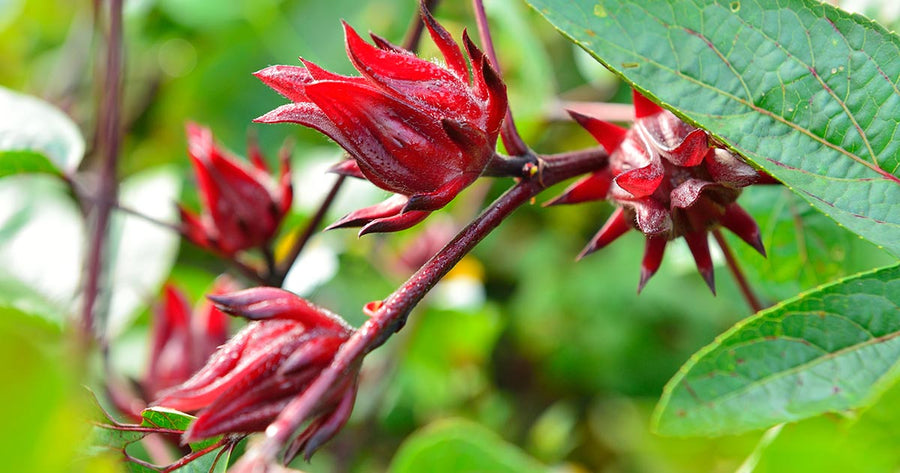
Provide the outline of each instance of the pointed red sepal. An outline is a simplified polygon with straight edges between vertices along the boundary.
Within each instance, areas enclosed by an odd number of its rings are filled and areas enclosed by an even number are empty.
[[[662,181],[664,174],[662,168],[657,161],[652,161],[651,163],[641,168],[637,168],[626,171],[618,175],[615,179],[616,184],[623,189],[630,193],[636,198],[646,197],[652,195],[657,189]]]
[[[369,34],[374,44],[380,49],[400,54],[412,54],[411,52],[406,50],[399,46],[392,43],[386,39],[374,33],[370,32]]]
[[[467,81],[469,76],[466,62],[459,47],[453,39],[449,32],[438,23],[427,9],[425,3],[421,1],[420,6],[421,16],[426,26],[433,41],[437,45],[443,56],[448,68],[462,80]]]
[[[382,218],[374,220],[362,227],[358,234],[359,237],[371,233],[396,232],[410,228],[425,219],[431,213],[426,211],[408,211],[401,214],[390,217]]]
[[[357,389],[353,386],[345,391],[345,393],[333,411],[315,421],[295,439],[285,453],[285,463],[289,463],[297,455],[302,453],[304,460],[309,461],[313,453],[335,436],[346,423],[350,417],[355,401]]]
[[[181,230],[185,238],[196,245],[209,250],[222,251],[215,243],[215,238],[208,230],[201,217],[191,212],[179,204],[177,206],[181,223]]]
[[[628,130],[617,125],[576,112],[571,110],[567,110],[570,116],[591,134],[603,147],[610,155],[619,147],[626,137]]]
[[[302,323],[306,328],[321,328],[338,331],[345,331],[349,329],[341,318],[322,308],[316,306],[304,299],[288,291],[273,287],[258,287],[227,294],[210,295],[206,296],[215,304],[218,309],[230,314],[243,317],[250,320],[285,319],[295,320]]]
[[[660,153],[667,159],[675,165],[683,167],[692,167],[702,164],[710,148],[708,142],[708,135],[705,130],[699,129],[695,129],[686,136],[681,143],[671,149],[660,149]]]
[[[764,257],[766,257],[766,252],[761,237],[761,233],[757,224],[751,216],[736,203],[731,203],[725,209],[724,213],[719,219],[722,225],[758,251]]]
[[[603,226],[578,256],[577,261],[592,253],[606,246],[631,229],[631,226],[627,219],[623,208],[620,207],[616,209]]]
[[[358,164],[355,159],[350,158],[343,160],[329,168],[327,172],[345,176],[364,180],[366,179],[360,169]]]
[[[396,194],[375,205],[356,210],[346,215],[334,223],[326,227],[325,231],[339,228],[358,227],[363,226],[372,221],[377,219],[389,217],[399,214],[408,200],[405,196]]]
[[[664,109],[641,94],[635,89],[633,89],[632,93],[635,112],[635,118],[639,119],[655,115],[664,111]]]
[[[464,28],[462,36],[464,46],[472,65],[472,75],[473,91],[478,99],[487,101],[487,116],[485,120],[485,130],[488,135],[495,136],[499,131],[503,119],[507,111],[508,101],[506,86],[496,69],[492,66],[485,54],[476,46]]]
[[[269,173],[268,167],[263,157],[259,146],[258,139],[255,133],[251,132],[250,131],[247,142],[248,142],[247,147],[248,158],[255,168],[265,173]]]
[[[545,203],[544,206],[571,204],[597,200],[601,200],[606,198],[612,182],[613,176],[611,170],[607,167],[577,181],[571,185],[560,195]]]
[[[258,71],[252,74],[265,84],[286,98],[294,102],[304,102],[308,101],[304,91],[304,86],[314,80],[307,68],[297,66],[279,65],[274,65]]]
[[[280,176],[278,186],[281,198],[279,208],[281,218],[287,214],[293,204],[293,186],[291,168],[292,144],[290,140],[286,140],[279,153],[280,167]]]
[[[462,38],[463,44],[472,66],[473,75],[472,80],[473,91],[478,99],[483,100],[487,100],[488,96],[487,84],[485,82],[485,77],[477,72],[481,70],[483,64],[486,60],[484,53],[475,45],[468,34],[467,29],[463,29]]]
[[[647,237],[645,245],[645,252],[642,261],[640,279],[637,291],[640,294],[646,284],[652,276],[656,273],[660,266],[668,240],[662,237]]]
[[[684,237],[692,254],[699,272],[714,295],[716,295],[713,264],[708,244],[707,232],[704,229],[699,231],[689,232],[685,233]]]

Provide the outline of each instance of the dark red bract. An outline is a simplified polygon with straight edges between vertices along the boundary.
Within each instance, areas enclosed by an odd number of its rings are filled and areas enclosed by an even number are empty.
[[[249,319],[251,323],[219,349],[199,372],[181,385],[163,393],[153,404],[187,412],[196,412],[198,416],[184,435],[184,441],[189,442],[226,433],[248,433],[264,430],[290,401],[302,393],[313,379],[332,361],[336,352],[354,331],[341,318],[287,291],[269,287],[260,287],[210,298],[220,310]],[[289,456],[301,453],[307,456],[337,433],[349,417],[356,395],[358,370],[357,366],[346,372],[344,376],[321,400],[308,428],[295,440],[289,450]]]
[[[194,167],[203,210],[199,217],[180,206],[182,224],[186,237],[195,244],[229,256],[238,251],[267,244],[274,236],[281,221],[290,208],[293,197],[288,154],[283,152],[281,172],[277,184],[273,179],[255,144],[250,144],[249,153],[253,167],[249,167],[216,145],[210,129],[189,123],[187,127],[188,151]]]
[[[751,217],[735,202],[743,187],[756,183],[761,175],[733,153],[715,144],[704,130],[689,125],[634,91],[635,118],[634,126],[627,130],[602,120],[571,112],[574,119],[591,133],[610,154],[608,167],[577,182],[549,204],[567,204],[607,198],[617,204],[617,209],[580,255],[584,256],[607,245],[633,227],[647,236],[646,250],[641,269],[639,291],[659,268],[667,241],[684,236],[700,272],[714,292],[713,268],[707,241],[707,231],[721,225],[727,228],[765,255],[758,227]]]
[[[345,166],[345,173],[363,176],[378,187],[398,194],[387,202],[352,213],[331,227],[362,226],[361,233],[403,230],[424,219],[429,212],[443,207],[463,189],[479,177],[493,154],[507,103],[505,86],[482,53],[464,33],[463,40],[472,68],[471,83],[466,59],[448,32],[423,8],[422,15],[431,36],[443,55],[444,65],[418,58],[410,52],[372,34],[374,45],[367,43],[348,25],[344,24],[347,54],[362,77],[339,76],[301,59],[305,67],[278,65],[256,72],[258,78],[293,102],[278,108],[257,119],[265,123],[293,122],[319,130],[342,146],[355,161],[355,167]]]

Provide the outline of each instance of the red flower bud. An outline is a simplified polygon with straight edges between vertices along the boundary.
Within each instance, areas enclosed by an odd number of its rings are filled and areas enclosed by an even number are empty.
[[[218,350],[201,370],[181,385],[163,393],[153,404],[189,412],[197,411],[197,418],[183,436],[186,442],[227,433],[246,433],[264,430],[290,401],[304,391],[321,370],[330,364],[339,348],[354,331],[341,318],[289,292],[275,288],[261,287],[228,294],[209,297],[220,310],[252,320],[247,326]],[[349,417],[356,394],[358,366],[348,372],[341,381],[323,397],[308,427],[291,446],[289,456],[301,452],[308,456],[337,432]]]
[[[250,143],[249,152],[253,167],[249,167],[222,149],[214,142],[212,132],[208,129],[189,122],[187,126],[188,151],[195,170],[203,211],[200,217],[180,207],[183,229],[187,238],[197,245],[228,255],[238,251],[266,244],[274,235],[281,221],[290,208],[292,197],[288,153],[284,152],[281,157],[282,165],[278,183],[274,182],[255,143]]]
[[[472,68],[472,80],[463,54],[448,32],[423,7],[422,16],[429,32],[445,59],[443,65],[421,59],[373,34],[374,46],[366,42],[348,25],[344,24],[347,52],[352,64],[363,75],[359,78],[336,75],[302,59],[305,67],[273,66],[255,73],[258,78],[293,102],[255,120],[268,123],[293,122],[319,130],[342,146],[356,162],[356,169],[344,165],[340,170],[343,174],[361,175],[377,186],[402,196],[345,217],[334,227],[363,226],[363,232],[403,230],[424,219],[428,213],[447,204],[463,189],[479,177],[493,154],[507,103],[505,86],[484,55],[463,32],[463,40]]]
[[[619,207],[581,253],[581,257],[604,247],[633,227],[648,236],[642,267],[639,292],[658,268],[668,241],[683,236],[686,240],[701,274],[714,293],[713,269],[707,241],[707,231],[722,224],[765,256],[758,226],[735,202],[743,187],[757,182],[761,175],[730,151],[714,143],[705,131],[689,125],[634,91],[636,118],[633,127],[627,130],[607,122],[570,111],[570,115],[593,135],[610,154],[609,167],[579,180],[549,204],[566,204],[606,198],[616,203]]]
[[[225,314],[204,300],[192,314],[190,305],[184,294],[172,285],[166,285],[164,289],[164,300],[154,310],[149,366],[143,383],[146,399],[154,399],[160,391],[176,385],[186,380],[203,366],[216,349],[228,339],[228,325]],[[234,285],[229,279],[219,279],[212,290],[216,294],[234,290]]]

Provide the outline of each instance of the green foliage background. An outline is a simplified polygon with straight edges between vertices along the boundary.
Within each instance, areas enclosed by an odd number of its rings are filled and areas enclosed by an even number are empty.
[[[447,283],[416,310],[406,328],[367,360],[362,389],[350,425],[310,463],[295,466],[310,472],[341,471],[363,472],[484,471],[733,472],[751,456],[760,472],[896,471],[900,466],[898,389],[892,390],[873,408],[788,424],[770,443],[760,443],[761,432],[715,438],[670,439],[649,432],[650,414],[666,383],[692,354],[750,313],[722,265],[717,266],[718,298],[709,294],[682,243],[672,246],[660,271],[638,298],[635,293],[643,241],[636,233],[576,264],[573,258],[612,210],[607,204],[545,209],[536,204],[519,210],[451,274]],[[231,0],[135,0],[126,3],[126,131],[121,170],[124,180],[169,168],[172,176],[189,176],[183,130],[186,119],[208,124],[227,147],[241,152],[251,128],[271,158],[284,138],[294,138],[298,204],[282,230],[286,234],[301,225],[321,195],[322,163],[338,159],[337,147],[317,134],[293,125],[253,125],[249,121],[284,101],[249,74],[270,64],[296,64],[298,54],[337,72],[353,72],[344,54],[339,19],[399,42],[416,7],[410,0]],[[0,270],[0,394],[0,456],[7,471],[118,471],[115,455],[87,455],[84,443],[93,409],[82,384],[99,387],[98,359],[78,360],[65,320],[78,310],[77,300],[47,300],[32,279],[23,283],[15,268]],[[533,148],[546,153],[595,145],[588,135],[570,123],[559,121],[559,99],[627,102],[630,92],[520,1],[486,1],[515,115]],[[97,92],[94,78],[103,69],[92,49],[91,2],[84,0],[0,0],[0,86],[44,98],[69,113],[85,134],[89,152],[82,167],[90,167]],[[762,298],[771,304],[833,280],[894,262],[895,258],[843,229],[783,187],[765,187],[746,190],[740,201],[758,220],[769,255],[765,260],[735,238],[728,238]],[[357,239],[352,231],[334,231],[313,241],[325,259],[309,260],[309,272],[327,275],[305,295],[360,325],[364,303],[384,297],[411,272],[396,261],[422,228],[399,234]],[[138,285],[135,308],[121,316],[112,346],[113,364],[125,374],[139,379],[144,369],[150,306],[166,274]],[[198,299],[225,266],[185,243],[170,260],[170,279]],[[487,198],[499,195],[511,180],[476,184],[443,212],[456,228],[468,221]],[[0,189],[40,202],[68,198],[47,175],[0,179]],[[455,36],[475,26],[467,2],[443,2],[436,14]],[[346,190],[333,215],[378,201],[382,194],[358,185]],[[0,208],[0,246],[11,241],[22,224]],[[177,177],[183,200],[197,202],[190,177]],[[167,257],[150,252],[129,262],[138,269]],[[36,192],[10,182],[30,179],[47,191]],[[60,233],[59,244],[84,241],[76,234]],[[333,258],[340,264],[336,275],[323,270]],[[69,205],[65,214],[78,219],[77,207]],[[424,55],[437,54],[426,38]]]

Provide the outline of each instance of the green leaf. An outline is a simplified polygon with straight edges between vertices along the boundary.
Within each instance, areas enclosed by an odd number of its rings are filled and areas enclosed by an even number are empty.
[[[732,434],[798,420],[827,412],[836,412],[867,406],[900,375],[900,265],[896,265],[845,279],[802,295],[742,321],[695,355],[667,385],[654,417],[655,426],[660,433],[672,435],[711,435]]]
[[[150,407],[142,411],[142,426],[185,431],[196,417],[176,410],[163,407]],[[189,444],[192,451],[196,451],[201,450],[217,442],[222,437],[215,437]]]
[[[145,427],[152,427],[164,429],[185,431],[196,417],[172,409],[161,407],[150,407],[141,412],[142,421],[141,425]]]
[[[0,178],[16,174],[31,173],[59,175],[59,169],[45,156],[38,152],[24,150],[26,151],[0,151]]]
[[[900,92],[897,82],[900,72],[900,38],[862,16],[848,14],[823,2],[796,0],[646,2],[641,0],[527,0],[559,30],[646,95],[709,131],[797,192],[819,210],[861,236],[900,256],[900,140],[895,139],[900,129]]]
[[[84,155],[85,144],[78,128],[69,117],[52,105],[37,98],[0,87],[0,151],[17,151],[13,153],[0,153],[0,177],[19,172],[68,173],[74,171]]]
[[[468,473],[484,472],[501,473],[532,473],[550,471],[516,447],[506,442],[495,433],[477,424],[461,419],[451,419],[436,422],[410,436],[400,448],[392,461],[389,471],[393,473]]]

